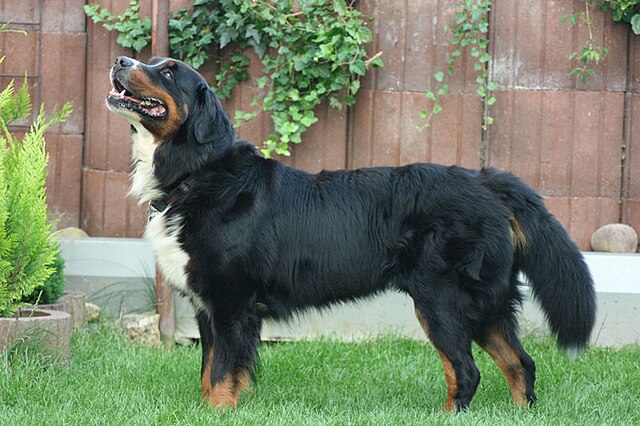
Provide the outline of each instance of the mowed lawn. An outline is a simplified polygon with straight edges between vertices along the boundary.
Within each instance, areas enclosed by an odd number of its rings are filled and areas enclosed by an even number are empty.
[[[440,412],[446,393],[443,371],[438,354],[429,343],[390,336],[356,343],[348,343],[330,339],[263,344],[260,350],[260,365],[252,392],[243,394],[239,408],[230,412],[218,412],[201,401],[199,377],[200,347],[179,347],[169,350],[155,349],[130,343],[105,325],[75,333],[69,367],[45,367],[32,353],[0,356],[0,425],[289,425],[332,425],[507,424],[640,425],[640,346],[615,349],[592,348],[575,361],[571,361],[549,341],[529,336],[523,343],[537,363],[538,380],[536,388],[539,400],[532,409],[520,409],[511,404],[506,382],[489,356],[475,347],[475,357],[482,375],[482,381],[468,412],[455,415]]]

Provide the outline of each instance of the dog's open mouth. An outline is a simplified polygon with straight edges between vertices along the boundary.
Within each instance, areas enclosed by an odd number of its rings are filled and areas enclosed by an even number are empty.
[[[124,108],[153,119],[160,119],[165,117],[167,112],[166,106],[161,100],[150,97],[140,97],[129,91],[121,82],[116,79],[112,81],[113,86],[108,96],[108,102],[112,105],[118,108]]]

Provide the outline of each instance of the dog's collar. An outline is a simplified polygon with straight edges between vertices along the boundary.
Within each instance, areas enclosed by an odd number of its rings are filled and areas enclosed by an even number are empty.
[[[160,213],[164,211],[168,208],[173,204],[183,199],[190,191],[195,181],[195,177],[191,176],[182,181],[180,184],[165,196],[159,199],[153,200],[150,203],[150,210],[152,210],[156,213]]]

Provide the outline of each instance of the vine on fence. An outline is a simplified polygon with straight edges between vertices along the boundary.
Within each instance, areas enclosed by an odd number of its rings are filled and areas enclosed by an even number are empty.
[[[496,88],[496,84],[489,79],[488,64],[491,58],[487,50],[488,46],[488,33],[489,29],[488,14],[492,4],[492,0],[463,0],[459,5],[453,20],[448,21],[445,29],[453,34],[449,41],[454,48],[449,54],[447,60],[447,73],[439,71],[432,76],[438,84],[438,88],[435,92],[431,90],[426,93],[426,97],[432,101],[432,107],[430,111],[424,110],[420,113],[422,118],[427,119],[423,127],[430,127],[433,116],[441,112],[442,108],[440,100],[442,96],[449,93],[449,86],[446,82],[447,78],[454,75],[454,66],[456,59],[462,55],[463,49],[468,48],[471,56],[474,60],[474,69],[477,73],[476,80],[478,87],[475,92],[482,98],[485,105],[483,119],[483,130],[493,123],[493,117],[489,116],[488,107],[494,104],[496,100],[492,93]]]
[[[587,0],[583,2],[585,7],[584,12],[579,12],[561,17],[561,23],[569,22],[571,26],[582,25],[586,26],[589,33],[589,37],[585,42],[582,51],[575,51],[569,56],[569,60],[579,59],[580,65],[574,68],[570,71],[570,75],[577,76],[584,85],[589,77],[595,75],[595,70],[591,68],[591,64],[597,65],[604,60],[609,53],[608,49],[602,46],[597,45],[593,33],[593,21],[591,17],[591,8],[594,1]]]
[[[604,11],[611,11],[613,20],[626,22],[630,24],[633,31],[636,35],[640,35],[640,0],[613,0],[603,1],[601,0],[597,2],[599,8]],[[585,0],[588,2],[593,2],[593,0]]]
[[[216,61],[216,93],[225,98],[229,98],[235,85],[250,78],[248,68],[250,60],[244,52],[251,47],[262,62],[265,75],[257,80],[257,85],[265,92],[261,98],[256,96],[252,103],[253,111],[235,111],[236,126],[254,118],[260,110],[269,112],[275,128],[264,143],[262,151],[265,156],[275,153],[289,155],[289,143],[301,143],[302,134],[317,120],[313,109],[325,99],[335,108],[353,104],[360,85],[360,79],[370,67],[382,66],[381,51],[368,59],[364,47],[372,38],[362,15],[344,0],[286,0],[275,2],[268,0],[195,0],[193,6],[171,15],[169,23],[169,41],[171,53],[197,69],[208,60]],[[454,16],[445,27],[451,34],[450,43],[453,49],[447,56],[447,71],[438,71],[433,76],[437,86],[424,94],[431,102],[431,108],[420,113],[425,122],[423,127],[429,127],[435,115],[442,111],[441,98],[449,93],[448,79],[453,76],[457,59],[468,48],[476,72],[477,92],[484,102],[483,129],[494,123],[488,109],[496,100],[492,93],[498,86],[489,78],[488,19],[493,0],[461,0]],[[568,59],[580,61],[570,72],[583,83],[597,72],[592,68],[605,60],[609,53],[607,48],[598,44],[593,34],[593,7],[612,14],[613,20],[628,22],[635,34],[640,34],[640,0],[583,0],[585,10],[562,17],[561,24],[585,25],[590,33],[581,51],[573,52]],[[139,0],[131,0],[129,7],[122,15],[115,16],[97,3],[85,6],[86,15],[109,30],[118,32],[118,43],[139,52],[151,42],[151,20],[140,15]],[[221,54],[211,59],[210,53],[217,45]]]
[[[574,68],[569,74],[579,76],[580,81],[584,84],[589,77],[597,74],[591,66],[600,64],[609,54],[609,50],[603,46],[598,45],[593,33],[592,9],[595,4],[599,10],[606,12],[611,12],[612,19],[617,22],[628,22],[634,34],[640,35],[640,0],[583,0],[584,4],[584,12],[579,12],[563,16],[561,20],[562,24],[568,22],[571,26],[582,25],[586,26],[589,33],[589,37],[585,42],[581,51],[577,51],[572,53],[568,59],[572,60],[576,59],[580,61],[580,65]]]
[[[421,115],[426,121],[423,127],[430,127],[433,116],[442,111],[440,98],[450,92],[446,79],[454,75],[454,65],[457,58],[461,56],[463,48],[469,48],[471,57],[475,58],[474,69],[477,73],[476,80],[478,84],[477,93],[484,101],[483,129],[492,124],[494,119],[489,115],[489,107],[495,103],[496,99],[491,93],[498,87],[489,77],[488,63],[491,59],[488,49],[488,16],[493,0],[463,0],[459,5],[453,19],[448,22],[445,29],[451,32],[450,44],[454,47],[447,57],[447,72],[439,71],[432,76],[437,83],[437,90],[427,91],[426,96],[432,103],[432,110],[421,110]],[[573,52],[568,59],[572,60],[577,59],[581,64],[570,71],[570,75],[577,76],[585,84],[589,76],[596,75],[592,64],[598,65],[608,56],[609,51],[606,47],[598,45],[593,33],[592,7],[595,3],[602,12],[611,11],[614,21],[628,22],[635,34],[640,34],[640,0],[584,0],[585,11],[563,16],[561,23],[569,22],[572,26],[584,25],[588,28],[589,36],[581,51]]]
[[[260,109],[270,113],[275,129],[268,137],[262,150],[265,157],[273,153],[289,155],[289,143],[300,143],[302,134],[317,120],[313,109],[326,99],[332,107],[341,108],[345,105],[353,105],[360,86],[360,79],[370,67],[382,66],[381,53],[368,57],[364,47],[373,39],[361,13],[344,0],[291,0],[274,2],[269,0],[195,0],[192,8],[181,10],[171,15],[169,23],[169,46],[172,55],[197,68],[210,59],[216,62],[216,92],[223,97],[229,97],[236,83],[248,79],[249,59],[243,51],[251,47],[262,62],[265,75],[257,80],[258,87],[264,90],[264,96],[255,96],[252,106],[262,105],[252,112],[236,111],[237,126],[256,116]],[[122,15],[116,16],[98,4],[85,5],[85,12],[93,21],[119,33],[117,42],[138,52],[150,43],[151,21],[139,15],[139,0],[131,0],[129,7]],[[215,45],[221,50],[218,57],[211,59],[209,53]]]

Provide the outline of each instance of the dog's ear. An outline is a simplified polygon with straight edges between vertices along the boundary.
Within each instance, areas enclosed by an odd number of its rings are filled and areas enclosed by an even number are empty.
[[[197,99],[195,107],[191,113],[194,119],[192,124],[195,140],[200,144],[207,144],[214,143],[222,148],[234,140],[234,133],[232,124],[224,108],[217,97],[209,87],[204,82],[198,87]]]

